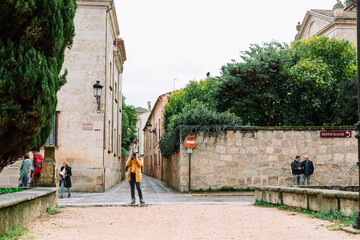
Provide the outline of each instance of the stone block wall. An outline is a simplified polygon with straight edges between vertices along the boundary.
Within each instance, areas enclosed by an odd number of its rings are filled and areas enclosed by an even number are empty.
[[[213,136],[208,137],[196,136],[197,144],[191,156],[191,177],[192,189],[219,189],[223,187],[244,188],[259,185],[292,185],[291,163],[298,154],[303,161],[305,154],[309,155],[314,164],[315,170],[311,180],[313,185],[358,185],[357,150],[357,142],[354,129],[349,128],[345,130],[352,130],[352,138],[320,138],[320,128],[282,128],[255,128],[251,130],[228,131],[217,138]],[[188,191],[188,154],[185,147],[182,143],[177,153],[164,160],[164,180],[181,191]],[[330,130],[343,130],[339,128]]]
[[[56,187],[58,184],[58,179],[57,174],[58,170],[56,169],[55,148],[55,147],[51,145],[49,146],[44,147],[44,152],[43,167],[39,184],[40,187]]]

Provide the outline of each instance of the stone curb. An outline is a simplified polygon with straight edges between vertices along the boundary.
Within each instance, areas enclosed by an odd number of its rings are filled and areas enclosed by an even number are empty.
[[[342,227],[341,230],[342,230],[349,233],[356,234],[360,234],[360,230],[359,229],[355,229],[352,227]]]

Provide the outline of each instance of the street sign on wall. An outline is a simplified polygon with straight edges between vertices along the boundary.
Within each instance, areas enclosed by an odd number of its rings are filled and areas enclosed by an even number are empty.
[[[351,131],[347,130],[349,131],[320,131],[320,137],[323,138],[350,138],[351,136]]]
[[[196,139],[194,137],[190,136],[188,136],[185,140],[185,144],[187,148],[194,148],[196,145]]]

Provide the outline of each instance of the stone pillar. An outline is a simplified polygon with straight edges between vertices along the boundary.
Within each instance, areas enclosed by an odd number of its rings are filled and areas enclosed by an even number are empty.
[[[44,147],[44,153],[43,168],[41,174],[39,186],[42,187],[57,187],[58,183],[57,176],[56,167],[55,150],[55,146],[51,145]]]

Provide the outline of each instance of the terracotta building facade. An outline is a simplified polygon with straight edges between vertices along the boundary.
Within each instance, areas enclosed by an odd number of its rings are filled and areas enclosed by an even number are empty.
[[[159,148],[159,141],[164,132],[163,124],[164,118],[163,112],[166,104],[168,100],[168,96],[172,93],[166,93],[159,96],[149,116],[143,129],[144,135],[144,163],[143,172],[147,175],[160,179],[164,178],[163,177],[163,161],[160,149]],[[151,125],[151,129],[149,132],[147,125],[149,122]]]

